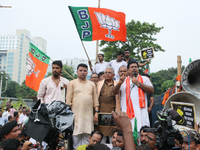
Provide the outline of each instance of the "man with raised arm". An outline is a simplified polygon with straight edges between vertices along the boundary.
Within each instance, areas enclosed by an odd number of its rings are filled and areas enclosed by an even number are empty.
[[[145,125],[150,126],[149,121],[148,109],[147,104],[148,104],[147,99],[147,93],[151,94],[151,93],[155,92],[151,82],[150,81],[147,77],[139,75],[139,66],[137,62],[135,61],[130,61],[127,66],[129,74],[127,78],[123,73],[119,80],[118,84],[113,88],[113,93],[115,94],[119,94],[121,90],[121,99],[120,97],[121,103],[121,107],[122,111],[126,112],[130,120],[132,125],[132,129],[134,129],[134,123],[135,117],[137,120],[137,128],[139,133],[140,128]]]

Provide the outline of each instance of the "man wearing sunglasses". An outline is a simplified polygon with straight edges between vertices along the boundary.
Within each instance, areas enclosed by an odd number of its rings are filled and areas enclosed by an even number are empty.
[[[87,147],[91,145],[98,144],[96,143],[101,143],[102,137],[103,139],[103,134],[101,132],[97,131],[92,131],[90,136],[89,137],[89,143],[87,144],[82,145],[77,148],[76,150],[86,150],[86,146]]]

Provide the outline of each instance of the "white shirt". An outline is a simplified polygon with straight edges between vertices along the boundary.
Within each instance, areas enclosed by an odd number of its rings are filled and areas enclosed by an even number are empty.
[[[149,120],[148,107],[147,93],[145,93],[145,108],[140,108],[139,103],[138,87],[135,84],[134,87],[132,89],[130,94],[132,102],[135,115],[135,116],[137,120],[137,128],[139,133],[141,127],[145,125],[150,126]],[[127,111],[126,100],[126,78],[125,80],[121,86],[120,88],[121,94],[121,108],[123,112],[125,112]],[[151,82],[147,77],[143,76],[142,75],[143,80],[143,84],[154,87],[153,86]],[[134,124],[135,118],[131,118],[133,119],[130,119],[132,126],[132,132],[134,129]],[[133,86],[132,79],[130,79],[130,89]]]
[[[109,66],[109,63],[107,62],[102,61],[104,62],[101,63],[99,62],[95,64],[93,68],[93,72],[98,74],[103,71],[104,73],[105,69]]]
[[[61,101],[62,99],[61,89],[61,85],[63,85],[62,83],[66,84],[66,86],[69,82],[68,80],[62,77],[60,77],[60,81],[58,86],[56,85],[52,79],[52,76],[46,78],[41,81],[40,86],[38,92],[37,98],[42,100],[43,103],[43,101],[47,104],[51,103],[54,100]]]
[[[114,67],[116,81],[119,81],[120,76],[119,76],[118,72],[120,67],[122,66],[126,66],[127,68],[127,64],[123,59],[121,62],[117,62],[117,60],[113,60],[109,62],[109,64],[113,69]]]
[[[22,113],[19,117],[19,122],[18,120],[19,124],[23,123],[23,119],[26,117],[28,117]]]
[[[9,115],[10,117],[10,112],[6,111],[5,111],[2,116],[3,116],[8,119]]]
[[[25,117],[23,117],[22,122],[23,123],[22,126],[23,127],[25,123],[25,122],[28,117],[25,115]]]

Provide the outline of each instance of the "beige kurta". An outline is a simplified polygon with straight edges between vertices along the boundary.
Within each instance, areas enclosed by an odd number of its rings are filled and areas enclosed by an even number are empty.
[[[67,86],[67,89],[66,104],[72,106],[72,111],[74,112],[75,116],[75,125],[73,135],[78,135],[84,133],[85,133],[92,134],[90,133],[94,130],[93,117],[93,107],[99,106],[99,103],[97,97],[97,92],[96,87],[94,83],[88,80],[82,82],[81,83],[79,79],[75,79],[75,80],[70,81]]]

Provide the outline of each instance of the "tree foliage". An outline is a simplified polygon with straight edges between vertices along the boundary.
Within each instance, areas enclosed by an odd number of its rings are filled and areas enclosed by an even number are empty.
[[[155,73],[152,73],[150,74],[152,83],[154,87],[154,96],[158,96],[159,95],[166,91],[167,89],[173,87],[175,83],[174,84],[174,80],[177,75],[177,68],[173,68],[173,67],[166,70],[161,70]],[[183,65],[182,70],[183,71],[185,67]]]
[[[168,80],[164,82],[163,83],[161,86],[161,88],[162,92],[166,92],[169,88],[172,88],[175,84],[176,83],[172,80]]]
[[[37,92],[25,85],[25,81],[20,85],[16,86],[16,97],[19,98],[30,99],[31,97],[29,96],[37,96]]]
[[[155,43],[158,40],[153,36],[160,32],[161,29],[163,29],[163,27],[156,27],[155,24],[156,23],[150,24],[146,22],[141,23],[140,21],[131,20],[131,22],[128,22],[126,26],[127,28],[127,33],[126,42],[118,41],[108,42],[110,41],[101,41],[100,46],[102,46],[104,48],[100,50],[103,52],[104,52],[105,57],[105,61],[109,61],[117,58],[117,53],[126,49],[129,49],[130,51],[130,57],[134,58],[139,61],[141,61],[140,53],[140,49],[141,50],[148,47],[153,47],[154,49],[154,51],[164,51],[161,46]]]

